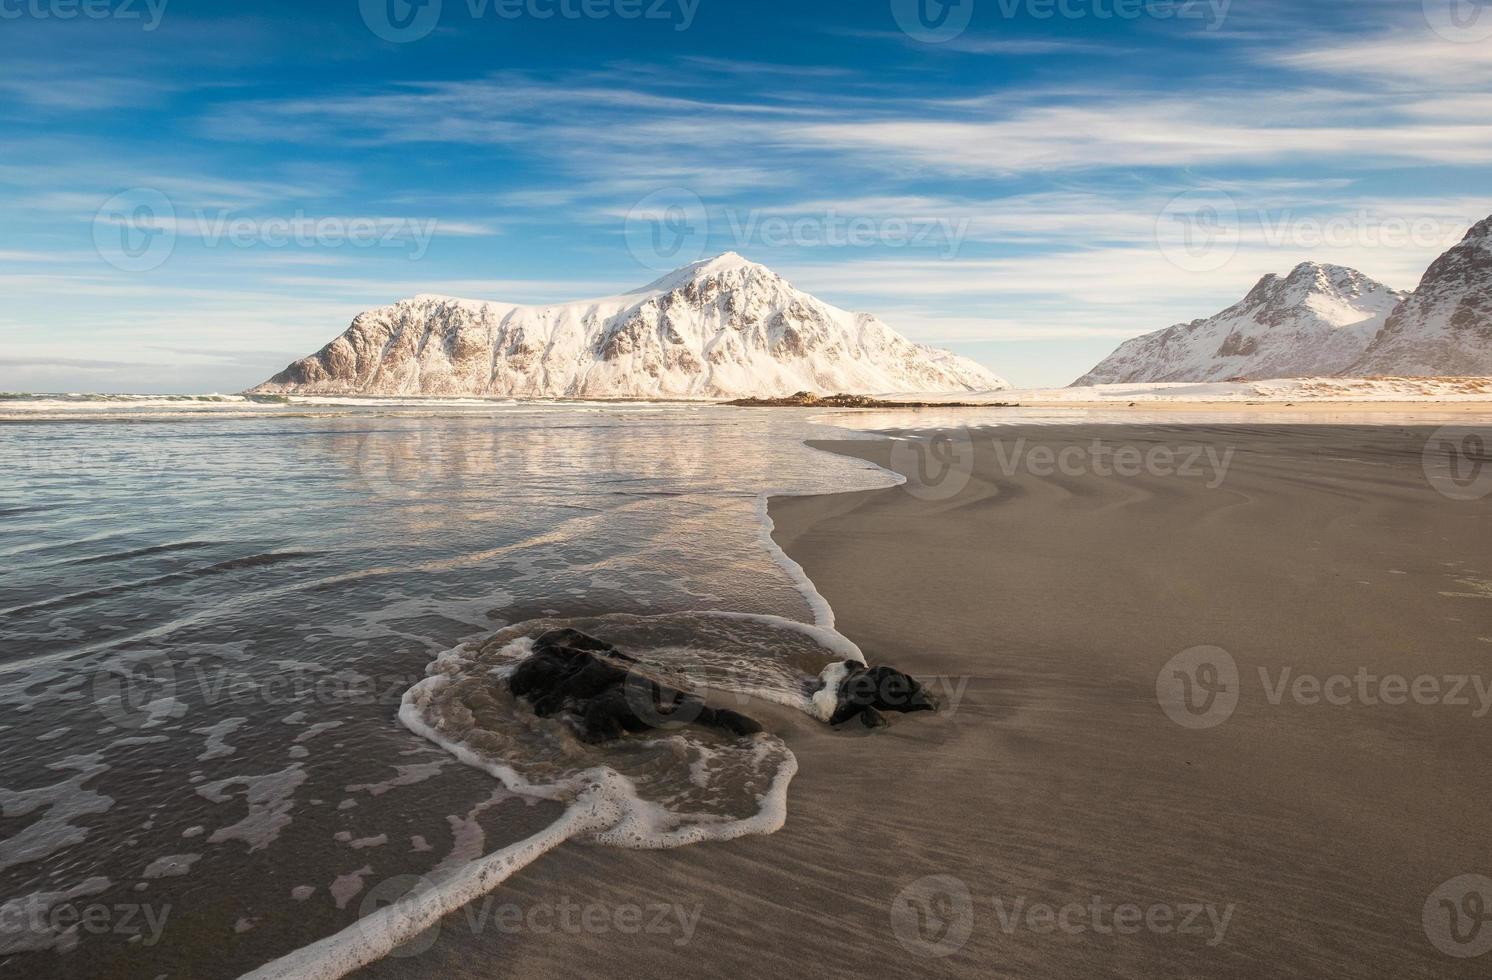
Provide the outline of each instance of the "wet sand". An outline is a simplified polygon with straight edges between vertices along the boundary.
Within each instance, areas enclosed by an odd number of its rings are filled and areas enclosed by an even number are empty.
[[[1470,682],[1450,698],[1455,677],[1492,679],[1492,496],[1454,501],[1433,489],[1421,455],[1429,428],[1145,425],[1010,427],[973,433],[973,470],[918,480],[916,444],[879,441],[820,444],[912,474],[907,488],[772,501],[777,539],[833,605],[840,629],[877,662],[943,681],[946,711],[897,717],[881,732],[832,732],[788,711],[757,711],[799,756],[787,827],[770,837],[640,854],[565,844],[495,892],[494,905],[556,911],[568,902],[603,909],[585,926],[474,930],[470,916],[450,915],[429,950],[367,969],[360,976],[786,975],[1404,978],[1484,976],[1492,955],[1458,960],[1435,947],[1421,920],[1427,900],[1450,878],[1492,871],[1485,840],[1492,807],[1492,722]],[[1196,661],[1169,663],[1197,646],[1222,648],[1236,664],[1236,709],[1168,715],[1157,698],[1157,676],[1175,693],[1178,669],[1205,683]],[[1116,474],[1087,464],[1095,437],[1109,448],[1211,448],[1226,472]],[[1353,679],[1345,704],[1312,703],[1311,683],[1289,690],[1300,674]],[[1439,694],[1415,700],[1372,679],[1436,677]],[[608,913],[640,905],[645,918],[630,932]],[[1067,472],[1052,472],[1038,447],[1069,451]],[[1277,705],[1259,671],[1273,684],[1292,671]],[[676,912],[699,917],[686,937]],[[672,927],[652,907],[674,909]]]

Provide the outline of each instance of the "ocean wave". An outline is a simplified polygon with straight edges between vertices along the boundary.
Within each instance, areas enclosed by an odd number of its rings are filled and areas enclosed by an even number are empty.
[[[531,861],[568,840],[635,849],[661,849],[774,833],[786,823],[788,786],[798,770],[797,759],[781,739],[766,732],[740,737],[682,724],[600,745],[590,744],[562,720],[541,718],[508,691],[505,678],[532,650],[535,637],[566,626],[607,641],[655,675],[680,687],[745,707],[753,698],[791,707],[824,722],[832,715],[845,662],[865,662],[859,647],[832,630],[770,615],[708,611],[676,614],[537,619],[507,628],[483,643],[462,645],[435,658],[427,678],[406,693],[399,715],[402,723],[464,764],[488,773],[513,792],[567,804],[562,818],[532,838],[443,874],[419,880],[402,898],[335,935],[258,969],[248,977],[340,977],[408,943],[444,916],[487,893]]]

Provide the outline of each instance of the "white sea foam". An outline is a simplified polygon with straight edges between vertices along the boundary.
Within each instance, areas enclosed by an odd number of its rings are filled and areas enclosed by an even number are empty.
[[[531,651],[532,636],[517,635],[503,644],[493,639],[484,649],[466,643],[435,657],[428,677],[406,693],[399,714],[401,722],[463,763],[488,773],[513,793],[568,803],[564,816],[536,836],[482,858],[482,829],[475,819],[453,821],[456,849],[433,871],[425,887],[404,900],[363,917],[356,925],[254,972],[250,977],[339,977],[409,941],[442,916],[485,894],[520,868],[567,839],[580,838],[595,844],[644,849],[660,849],[776,832],[786,821],[788,788],[799,766],[782,741],[766,733],[727,747],[680,735],[636,741],[635,747],[685,759],[675,770],[688,786],[654,785],[637,772],[629,776],[606,764],[536,775],[523,753],[506,754],[485,743],[493,733],[448,730],[451,721],[470,712],[443,713],[441,705],[466,682],[501,687],[516,663]],[[601,617],[630,637],[657,626],[654,642],[617,643],[661,670],[687,675],[689,688],[721,691],[790,706],[824,722],[836,711],[838,687],[850,664],[866,662],[860,647],[834,630],[833,611],[805,573],[773,540],[768,493],[757,496],[755,511],[759,543],[809,606],[814,624],[771,614],[713,611],[662,617]],[[719,796],[719,781],[743,780],[752,804],[749,813],[726,814],[687,806],[691,788],[704,796]],[[340,907],[353,887],[361,888],[361,871],[333,883]],[[755,639],[774,634],[776,643],[723,642],[734,630]],[[866,465],[882,485],[895,485],[902,476]],[[547,722],[550,736],[564,738],[563,726]],[[377,793],[384,785],[347,787]],[[394,785],[413,782],[401,773]]]
[[[213,725],[191,730],[195,734],[201,734],[207,737],[204,752],[197,756],[197,761],[207,761],[232,755],[236,752],[236,748],[226,742],[226,738],[249,720],[244,717],[222,719]]]
[[[182,876],[189,873],[193,864],[202,858],[203,854],[180,854],[176,855],[168,855],[155,859],[142,872],[141,877],[145,879],[151,879]]]
[[[361,868],[338,877],[329,885],[329,890],[338,909],[344,908],[351,899],[361,892],[364,886],[363,879],[374,873],[371,866],[365,865]]]
[[[423,882],[402,899],[362,917],[356,924],[336,934],[265,965],[245,975],[244,980],[335,980],[378,960],[438,922],[440,918],[485,895],[517,871],[570,838],[610,825],[616,818],[601,792],[591,795],[582,794],[560,820],[529,838],[462,866],[437,880]]]
[[[849,664],[842,662],[828,665],[821,674],[822,686],[812,696],[811,702],[813,707],[812,714],[820,720],[826,722],[830,720],[839,706],[838,693],[842,683],[849,673]]]
[[[111,767],[101,763],[102,754],[68,757],[47,767],[54,770],[76,770],[76,775],[55,784],[19,791],[0,788],[0,811],[8,818],[24,818],[40,812],[38,817],[0,842],[0,871],[19,864],[41,860],[64,848],[81,843],[89,836],[88,829],[73,823],[75,819],[104,813],[112,808],[115,799],[88,788],[84,785]]]
[[[238,822],[218,829],[208,839],[209,844],[231,840],[241,840],[249,844],[250,851],[260,850],[270,845],[291,821],[290,813],[294,791],[308,778],[304,768],[297,763],[281,771],[251,776],[233,776],[197,787],[198,794],[215,803],[227,803],[236,795],[229,791],[238,785],[243,787],[242,797],[248,808],[248,814]]]
[[[770,516],[769,509],[771,494],[763,493],[758,496],[756,513],[760,529],[760,540],[762,545],[793,582],[808,603],[817,625],[826,629],[833,629],[835,622],[834,613],[828,602],[817,590],[799,563],[787,555],[772,537],[776,526]]]

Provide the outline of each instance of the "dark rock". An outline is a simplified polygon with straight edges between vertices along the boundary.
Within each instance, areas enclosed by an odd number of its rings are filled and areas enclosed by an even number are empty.
[[[520,663],[507,682],[512,695],[530,703],[537,715],[546,718],[563,714],[575,725],[584,741],[598,743],[658,728],[694,724],[744,736],[762,732],[761,726],[749,717],[730,710],[711,708],[698,696],[671,688],[649,673],[635,660],[600,640],[572,629],[559,629],[544,634],[535,641],[533,653]]]
[[[829,721],[833,726],[858,717],[866,727],[881,727],[887,723],[878,711],[891,711],[901,713],[938,710],[937,700],[921,683],[908,675],[889,667],[868,667],[852,662],[846,662],[850,672],[839,682],[838,707]]]
[[[882,400],[866,396],[845,394],[820,395],[804,391],[790,396],[771,398],[748,398],[729,401],[726,405],[742,407],[803,407],[826,408],[875,408],[894,409],[917,408],[994,408],[1019,407],[1011,403],[975,403],[953,402],[901,401]]]

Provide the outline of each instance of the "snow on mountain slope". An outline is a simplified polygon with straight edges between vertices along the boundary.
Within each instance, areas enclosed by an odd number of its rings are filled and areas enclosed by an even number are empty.
[[[1414,294],[1392,315],[1360,360],[1351,366],[1350,373],[1367,376],[1388,374],[1420,376],[1492,375],[1492,216],[1475,225],[1461,242],[1432,263]]]
[[[1128,341],[1073,385],[1173,381],[1218,381],[1236,378],[1283,378],[1340,374],[1359,358],[1406,294],[1392,289],[1353,269],[1303,262],[1286,277],[1266,275],[1241,302],[1212,317],[1181,324]]]
[[[424,295],[360,314],[341,337],[252,390],[256,393],[617,398],[781,396],[801,391],[875,393],[994,390],[1009,384],[971,360],[909,342],[872,315],[845,312],[798,290],[770,270],[731,252],[678,270],[637,291],[613,297],[551,306],[525,306]]]

